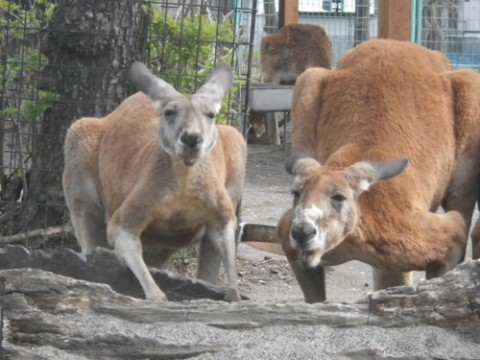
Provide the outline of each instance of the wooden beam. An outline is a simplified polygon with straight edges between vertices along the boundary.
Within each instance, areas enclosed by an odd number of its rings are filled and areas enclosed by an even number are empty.
[[[283,0],[282,3],[284,9],[283,14],[283,26],[291,24],[297,24],[299,19],[299,1],[297,0]]]
[[[411,37],[412,5],[412,0],[380,0],[378,28],[378,38],[386,38],[404,41],[410,41]]]
[[[289,0],[285,2],[285,13],[284,24],[286,25],[293,24],[297,24],[299,19],[299,0]]]

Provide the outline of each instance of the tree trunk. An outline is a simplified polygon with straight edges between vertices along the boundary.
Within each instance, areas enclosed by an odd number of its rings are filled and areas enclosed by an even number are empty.
[[[146,42],[146,25],[145,16],[141,2],[115,0],[111,1],[83,0],[60,0],[43,38],[42,51],[49,60],[49,64],[43,72],[41,88],[55,93],[59,96],[50,112],[45,115],[34,143],[32,163],[25,199],[28,203],[16,221],[16,232],[39,227],[58,225],[62,223],[65,209],[61,181],[61,173],[63,169],[63,146],[65,133],[72,122],[81,117],[87,116],[102,117],[111,111],[134,90],[128,85],[127,70],[133,61],[141,59],[144,53]]]

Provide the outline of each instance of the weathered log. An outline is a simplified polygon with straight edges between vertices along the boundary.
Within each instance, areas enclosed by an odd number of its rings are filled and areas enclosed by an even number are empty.
[[[445,327],[475,329],[480,327],[480,260],[463,263],[440,277],[425,281],[413,287],[400,287],[383,290],[372,294],[369,299],[370,305],[370,314],[369,323],[382,326],[409,326],[421,323]]]
[[[235,304],[209,300],[200,300],[157,304],[115,293],[107,285],[89,282],[34,269],[0,270],[3,320],[2,328],[2,359],[172,359],[182,358],[213,359],[287,359],[292,358],[313,359],[320,358],[355,359],[477,359],[480,352],[480,285],[480,261],[470,261],[441,277],[412,287],[401,287],[378,292],[358,303],[320,303],[316,304],[292,303],[257,303],[246,301]]]

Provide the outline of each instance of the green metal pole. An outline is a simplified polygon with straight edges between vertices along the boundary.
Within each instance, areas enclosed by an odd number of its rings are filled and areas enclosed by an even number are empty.
[[[415,35],[416,27],[416,22],[417,18],[416,14],[417,6],[417,0],[412,0],[411,5],[412,5],[411,18],[411,28],[410,35],[411,33],[410,40],[411,42],[415,42],[416,34]]]
[[[423,23],[423,16],[424,0],[415,0],[416,5],[416,9],[415,13],[416,15],[415,24],[416,22],[415,35],[414,42],[420,45],[421,45],[422,41]]]

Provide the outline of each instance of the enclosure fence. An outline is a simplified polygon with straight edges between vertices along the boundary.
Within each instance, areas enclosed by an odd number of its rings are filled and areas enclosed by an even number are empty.
[[[445,53],[455,68],[480,68],[480,0],[412,0],[412,41],[431,49]],[[333,44],[334,63],[338,63],[346,52],[362,42],[378,37],[379,0],[299,0],[299,23],[318,25],[325,29]],[[261,37],[278,32],[279,1],[271,0],[259,1],[257,20],[257,25],[255,31],[255,55],[258,56]]]
[[[480,0],[425,0],[418,1],[417,18],[420,18],[416,22],[418,36],[415,41],[428,48],[440,51],[447,55],[452,65],[456,68],[469,68],[480,70]]]

